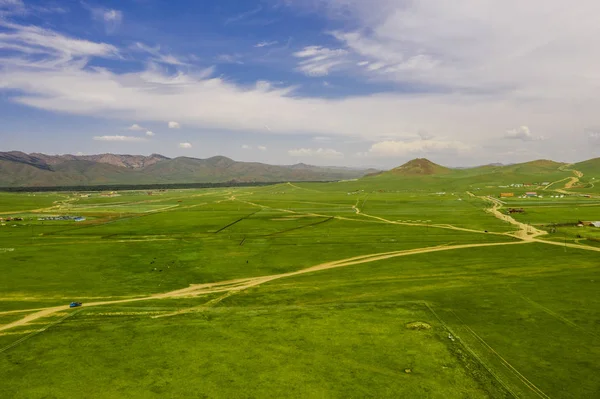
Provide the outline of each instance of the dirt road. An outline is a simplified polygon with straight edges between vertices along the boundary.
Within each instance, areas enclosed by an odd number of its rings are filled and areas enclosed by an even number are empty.
[[[532,226],[519,222],[510,216],[503,213],[500,210],[503,204],[497,199],[490,197],[480,197],[494,203],[493,207],[486,210],[501,220],[506,221],[520,228],[519,231],[515,233],[506,233],[521,239],[525,242],[536,242],[551,245],[591,251],[600,252],[600,247],[594,247],[580,244],[564,243],[539,239],[538,237],[549,234],[545,231],[537,229]]]
[[[479,197],[485,200],[493,203],[493,207],[485,210],[492,214],[497,218],[501,220],[509,223],[519,228],[519,230],[515,233],[507,233],[509,234],[526,241],[534,241],[536,237],[543,235],[548,234],[546,231],[540,230],[526,224],[519,222],[509,215],[503,213],[499,210],[504,206],[502,202],[492,197]]]
[[[519,230],[515,233],[492,233],[519,238],[521,241],[476,244],[447,245],[364,255],[323,263],[304,269],[292,272],[273,275],[224,281],[211,283],[190,285],[189,287],[169,292],[151,295],[144,297],[92,302],[86,303],[85,308],[90,307],[171,298],[192,297],[214,293],[234,293],[278,279],[342,267],[366,263],[398,257],[421,254],[463,249],[513,245],[527,244],[534,242],[563,246],[600,252],[600,248],[541,240],[536,238],[548,233],[520,222],[500,211],[503,205],[500,201],[491,197],[479,197],[493,204],[491,208],[485,209],[497,218],[517,226]],[[26,325],[35,321],[69,309],[67,305],[41,309],[20,319],[5,325],[0,326],[0,331]],[[396,222],[375,216],[361,213],[362,216],[376,219],[382,222],[401,225],[438,227],[446,229],[484,233],[476,230],[465,229],[450,225],[430,225],[415,223]],[[263,208],[275,209],[267,206],[245,201],[242,202]],[[302,214],[294,211],[279,209],[284,212],[296,214]],[[317,216],[324,216],[306,212],[304,215]],[[467,194],[474,196],[471,192]],[[359,209],[355,207],[355,212]],[[353,220],[348,218],[343,219]]]
[[[565,184],[564,189],[557,189],[553,191],[555,191],[564,194],[572,194],[572,192],[570,192],[564,191],[572,188],[580,182],[580,179],[585,175],[580,171],[566,168],[572,165],[568,165],[561,170],[565,171],[569,171],[574,172],[575,176],[568,179],[571,179]]]
[[[191,297],[215,293],[226,292],[234,293],[275,280],[288,277],[342,267],[366,263],[398,257],[428,253],[473,248],[513,245],[526,244],[525,240],[515,242],[508,242],[477,244],[447,245],[364,255],[324,263],[297,271],[273,275],[224,281],[212,283],[191,285],[186,288],[164,293],[156,294],[145,297],[116,300],[91,302],[84,304],[85,308],[100,306],[170,298]],[[69,310],[69,306],[64,306],[45,308],[8,324],[0,326],[0,332],[13,328],[26,325],[37,320],[47,317],[59,312]]]

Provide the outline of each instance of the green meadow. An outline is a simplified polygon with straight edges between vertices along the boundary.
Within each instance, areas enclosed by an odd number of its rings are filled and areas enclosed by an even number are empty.
[[[488,195],[497,197],[512,181],[558,181],[572,174],[555,165],[542,164],[534,170],[514,166],[503,177],[492,170],[484,177],[462,170],[453,175],[400,177],[388,173],[349,182],[280,184],[260,187],[99,193],[0,194],[0,216],[24,219],[1,222],[0,240],[0,398],[167,398],[171,397],[226,398],[294,397],[299,398],[600,398],[600,291],[599,234],[591,227],[575,227],[578,220],[600,220],[600,199],[583,197],[575,187],[561,199],[554,184],[543,192],[543,198],[509,198],[499,210],[523,208],[511,221],[494,217]],[[86,220],[38,220],[54,216],[80,216]],[[518,221],[539,229],[539,234],[526,234]],[[71,301],[83,301],[83,307],[69,309]]]

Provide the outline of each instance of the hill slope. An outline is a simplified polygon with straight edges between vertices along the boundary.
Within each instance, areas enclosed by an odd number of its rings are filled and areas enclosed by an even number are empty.
[[[433,175],[447,174],[452,172],[452,170],[432,162],[427,159],[421,158],[417,158],[387,172],[390,174],[407,176],[424,175],[428,176]]]
[[[215,183],[233,181],[244,182],[307,181],[326,181],[358,178],[364,175],[367,171],[335,167],[320,167],[308,165],[277,166],[253,162],[238,162],[223,156],[201,159],[182,157],[172,159],[156,154],[148,156],[104,154],[79,156],[67,155],[26,154],[18,151],[0,152],[0,186],[5,187],[25,186],[30,187],[117,184],[191,183]]]
[[[543,187],[545,183],[555,182],[573,176],[572,172],[563,167],[567,164],[544,160],[538,160],[524,163],[507,165],[488,165],[471,168],[454,169],[441,166],[426,159],[415,159],[389,171],[365,177],[356,186],[366,190],[376,189],[460,191],[483,190],[479,193],[494,193],[499,190],[522,185],[529,187]],[[595,168],[591,164],[588,168]]]

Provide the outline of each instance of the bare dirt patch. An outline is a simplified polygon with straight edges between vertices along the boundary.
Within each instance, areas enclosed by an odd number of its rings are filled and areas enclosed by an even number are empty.
[[[423,322],[418,321],[416,322],[412,322],[407,324],[406,327],[407,329],[414,330],[429,330],[432,328],[430,324]]]

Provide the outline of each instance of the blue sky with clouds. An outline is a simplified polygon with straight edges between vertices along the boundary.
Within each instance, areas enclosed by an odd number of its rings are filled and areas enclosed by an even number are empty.
[[[266,0],[258,1],[190,0],[50,1],[0,0],[0,150],[54,153],[118,153],[205,157],[221,154],[237,159],[284,164],[301,163],[391,167],[415,157],[428,157],[443,164],[455,166],[549,158],[568,162],[598,156],[600,141],[597,92],[600,81],[598,37],[600,29],[596,21],[600,6],[597,1],[583,0],[571,5],[559,0],[459,0],[450,3],[444,0]]]

